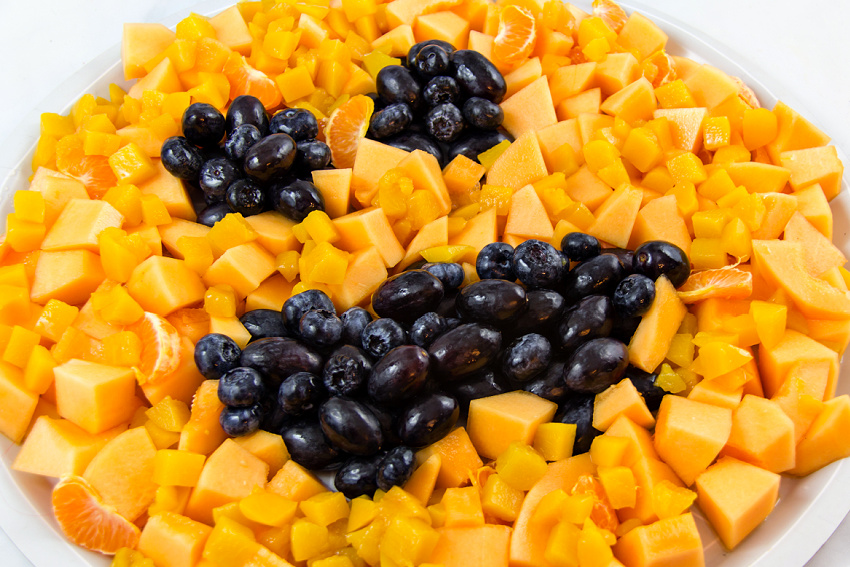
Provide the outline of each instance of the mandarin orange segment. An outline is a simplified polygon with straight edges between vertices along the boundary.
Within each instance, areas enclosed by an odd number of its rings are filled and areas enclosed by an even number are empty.
[[[365,137],[374,108],[374,103],[371,98],[364,95],[358,95],[353,97],[333,111],[324,130],[326,142],[331,151],[333,165],[338,169],[349,168],[353,167],[355,157],[360,140]]]
[[[733,81],[738,85],[738,95],[744,102],[748,106],[753,109],[761,108],[761,105],[754,91],[739,78],[737,77],[732,77]]]
[[[275,81],[262,72],[248,64],[246,58],[235,52],[230,54],[222,70],[229,82],[231,87],[230,95],[231,99],[244,95],[250,95],[259,99],[267,110],[275,109],[281,104],[282,95]]]
[[[92,198],[101,198],[109,188],[117,185],[117,180],[109,164],[107,156],[93,155],[85,155],[83,148],[83,139],[77,135],[68,135],[58,141],[56,149],[56,165],[61,172],[83,183],[87,191]]]
[[[506,64],[512,64],[520,62],[528,57],[534,49],[536,38],[536,22],[534,16],[528,9],[515,5],[507,5],[501,11],[499,18],[499,30],[494,40],[492,54],[494,60]]]
[[[594,0],[592,4],[592,10],[593,16],[600,17],[614,32],[619,33],[622,29],[628,17],[624,10],[615,2],[608,0]]]
[[[655,88],[673,81],[678,77],[675,71],[675,65],[671,57],[663,49],[655,52],[641,62],[641,68],[643,75]]]
[[[593,498],[593,506],[591,511],[590,518],[597,527],[615,532],[619,525],[619,521],[615,511],[609,500],[607,495],[600,481],[592,475],[582,475],[577,480],[575,485],[572,490],[572,495],[583,494],[590,494]]]
[[[175,327],[166,319],[156,314],[146,311],[144,317],[137,323],[128,328],[140,338],[142,344],[141,361],[139,365],[134,368],[139,384],[155,383],[168,376],[180,366],[181,359],[180,336]]]
[[[703,270],[692,273],[683,285],[678,288],[677,292],[680,299],[687,304],[709,298],[738,299],[746,299],[752,294],[753,286],[753,280],[751,272],[729,266],[723,268]]]
[[[123,547],[136,548],[140,535],[139,528],[116,512],[114,508],[104,503],[91,485],[80,476],[70,476],[62,479],[54,488],[52,494],[52,504],[55,518],[66,537],[74,543],[87,549],[105,554],[114,554]]]

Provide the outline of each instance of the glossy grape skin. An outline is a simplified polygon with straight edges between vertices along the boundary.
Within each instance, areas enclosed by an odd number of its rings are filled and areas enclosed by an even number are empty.
[[[542,334],[547,334],[553,329],[565,311],[566,302],[561,294],[553,290],[543,289],[526,291],[526,309],[513,321],[510,331],[516,335],[522,335],[531,332],[538,332]]]
[[[258,128],[251,124],[242,124],[232,131],[228,136],[224,144],[224,152],[228,159],[240,164],[243,162],[248,150],[262,138],[262,134]]]
[[[444,163],[444,157],[442,149],[437,142],[428,136],[423,134],[409,131],[406,131],[381,141],[384,143],[409,152],[417,150],[421,150],[431,154],[438,159],[442,166]]]
[[[564,276],[563,281],[564,296],[568,303],[574,303],[589,295],[603,295],[610,296],[625,274],[622,265],[617,257],[612,254],[603,254],[592,258],[577,265]]]
[[[284,427],[280,433],[292,460],[303,467],[312,470],[321,470],[331,468],[338,464],[341,458],[340,452],[328,442],[319,423],[313,419],[302,420]]]
[[[441,262],[437,263],[427,263],[422,266],[422,269],[430,273],[439,279],[443,285],[445,291],[458,288],[461,286],[465,278],[465,273],[462,266],[458,263]]]
[[[513,270],[518,279],[529,289],[554,289],[558,287],[567,268],[567,261],[560,252],[547,242],[531,239],[523,242],[516,247],[512,261]]]
[[[213,158],[205,162],[201,167],[199,175],[199,184],[205,195],[213,198],[217,200],[221,200],[225,197],[228,187],[234,182],[242,178],[243,175],[238,166],[226,158]]]
[[[331,154],[329,146],[324,142],[316,140],[306,140],[297,142],[296,147],[296,153],[295,166],[306,172],[323,169],[329,166],[331,159]]]
[[[360,392],[364,389],[372,369],[371,362],[363,351],[353,345],[343,345],[334,351],[325,363],[322,373],[322,379],[325,387],[330,394],[336,396],[352,396]]]
[[[411,323],[425,313],[436,309],[444,295],[444,290],[441,280],[424,270],[409,270],[393,276],[382,282],[372,296],[372,307],[379,316],[392,318],[402,323]]]
[[[319,418],[322,430],[332,446],[342,451],[355,455],[366,456],[375,454],[381,447],[383,443],[383,437],[380,424],[376,417],[367,408],[357,401],[340,397],[331,397],[319,408]]]
[[[379,464],[376,477],[378,486],[381,490],[387,491],[394,486],[403,486],[410,478],[414,470],[416,461],[414,451],[409,447],[401,445],[390,450],[384,457]]]
[[[187,107],[182,117],[182,129],[184,137],[192,144],[202,147],[216,147],[225,134],[225,117],[213,106],[206,103],[196,102]]]
[[[426,115],[425,122],[428,133],[440,142],[448,143],[457,139],[464,130],[465,124],[461,110],[452,103],[442,103],[431,108]]]
[[[458,402],[460,410],[464,414],[468,413],[469,404],[472,400],[504,393],[512,389],[500,376],[496,374],[492,368],[487,368],[461,380],[450,382],[444,385],[447,392],[454,396]],[[563,378],[559,375],[559,380],[563,383]]]
[[[337,471],[334,478],[334,488],[347,498],[352,499],[365,495],[371,497],[377,489],[377,476],[378,464],[384,455],[364,457],[353,457],[343,463]]]
[[[428,350],[431,358],[432,375],[441,382],[453,381],[470,375],[483,368],[496,359],[500,351],[501,345],[501,334],[491,327],[475,323],[466,323],[442,334],[432,343]]]
[[[441,47],[446,53],[450,54],[456,50],[451,43],[441,40],[435,39],[431,39],[416,43],[417,44],[412,45],[408,51],[406,59],[409,63],[415,60],[420,50],[429,45],[435,45]]]
[[[529,381],[522,384],[522,389],[543,398],[556,403],[560,403],[567,399],[567,397],[574,394],[567,388],[563,378],[564,368],[566,364],[566,360],[561,359],[551,362],[547,368]]]
[[[211,227],[216,223],[232,212],[230,206],[225,202],[221,202],[217,203],[211,204],[199,212],[196,221],[199,224]]]
[[[445,160],[450,161],[458,155],[463,155],[474,161],[478,162],[478,156],[482,153],[503,141],[510,141],[510,138],[500,131],[496,130],[472,130],[455,141],[450,147]]]
[[[450,56],[450,74],[458,83],[461,89],[467,96],[484,98],[496,104],[501,102],[507,90],[504,78],[495,66],[484,55],[472,50],[456,50]]]
[[[270,134],[285,134],[291,137],[294,141],[298,142],[305,140],[315,139],[319,133],[318,122],[311,112],[305,109],[299,108],[287,108],[275,114],[270,121],[269,128]]]
[[[593,409],[595,396],[583,394],[571,394],[562,404],[554,417],[553,422],[560,423],[575,424],[576,428],[573,455],[577,455],[588,452],[594,438],[603,433],[592,427]]]
[[[307,372],[296,372],[284,379],[279,386],[278,395],[278,403],[285,415],[296,417],[315,412],[329,395],[321,380],[317,375]]]
[[[321,193],[313,183],[305,180],[297,179],[289,183],[273,185],[270,189],[273,199],[273,204],[275,209],[289,219],[298,222],[302,221],[312,212],[317,210],[324,211],[325,202]]]
[[[173,176],[180,179],[189,180],[193,181],[198,179],[204,160],[202,153],[184,137],[180,136],[174,136],[165,140],[161,148],[161,162],[164,168]]]
[[[266,136],[249,148],[244,157],[243,166],[244,172],[249,176],[261,182],[265,182],[284,175],[290,168],[294,161],[296,154],[296,148],[294,140],[288,135],[280,133]]]
[[[674,244],[664,241],[649,241],[638,247],[634,252],[633,267],[635,272],[643,274],[653,280],[664,274],[676,288],[684,284],[690,274],[690,263],[684,251]]]
[[[343,340],[346,344],[353,345],[361,345],[361,339],[363,330],[368,323],[372,322],[372,315],[364,308],[355,306],[348,309],[342,313],[340,317],[343,323]]]
[[[606,337],[610,334],[614,321],[614,312],[613,305],[609,297],[600,295],[592,295],[584,298],[574,305],[568,308],[558,325],[553,337],[553,341],[556,347],[563,351],[572,351],[589,340],[596,338]]]
[[[228,406],[239,407],[247,407],[260,403],[265,395],[265,386],[262,375],[256,369],[243,367],[237,367],[228,371],[220,378],[218,386],[218,396],[221,402]]]
[[[270,337],[285,337],[287,334],[280,311],[268,309],[255,309],[245,312],[239,320],[250,334],[253,340]]]
[[[414,345],[402,345],[391,350],[373,366],[367,382],[367,390],[371,399],[382,404],[393,404],[407,400],[421,392],[427,379],[430,366],[429,352],[418,346]]]
[[[387,106],[381,110],[374,113],[371,119],[368,134],[371,138],[380,139],[390,137],[403,131],[410,125],[413,120],[413,114],[409,106],[404,103],[396,103]]]
[[[598,394],[620,381],[628,364],[628,350],[624,344],[616,339],[606,338],[597,338],[584,343],[577,348],[570,357],[564,369],[564,381],[569,388],[576,392]]]
[[[657,411],[662,399],[668,392],[655,384],[659,374],[653,373],[649,373],[630,365],[625,370],[624,377],[630,379],[635,388],[643,397],[648,409],[653,412]]]
[[[364,350],[377,359],[382,357],[395,348],[406,344],[407,338],[405,330],[398,322],[391,318],[379,318],[366,325],[361,336],[361,344]]]
[[[417,109],[419,105],[421,94],[421,90],[419,84],[408,69],[399,65],[389,65],[382,68],[378,73],[376,77],[376,89],[381,98],[389,104],[401,103],[405,103],[412,109]]]
[[[426,349],[437,336],[446,330],[445,318],[440,315],[436,312],[427,312],[411,324],[408,334],[411,343]]]
[[[422,92],[422,98],[425,104],[430,108],[441,104],[450,103],[454,104],[458,101],[459,95],[459,88],[456,81],[448,76],[443,75],[437,76],[430,79],[425,86]]]
[[[194,351],[194,361],[200,373],[207,379],[215,380],[219,379],[227,372],[234,368],[240,366],[241,349],[234,340],[224,334],[211,333],[204,336],[196,343]]]
[[[285,328],[292,334],[296,334],[299,332],[300,322],[303,315],[312,310],[324,310],[332,313],[336,313],[333,303],[326,293],[320,290],[310,289],[292,296],[285,301],[281,310],[281,315]]]
[[[307,372],[319,375],[323,366],[322,358],[315,352],[300,342],[290,338],[269,337],[251,342],[244,349],[240,358],[240,365],[255,368],[265,375],[279,381],[297,372]]]
[[[599,255],[602,253],[601,245],[596,237],[580,232],[567,233],[562,239],[561,244],[561,250],[571,262],[583,262]]]
[[[644,314],[651,306],[655,297],[655,284],[653,280],[641,274],[631,274],[623,279],[618,285],[615,290],[612,297],[613,305],[620,317],[626,318],[640,316]]]
[[[615,255],[620,261],[623,267],[623,278],[635,272],[633,265],[634,251],[622,248],[606,248],[603,253]]]
[[[504,117],[504,112],[500,106],[486,99],[478,97],[471,97],[463,104],[462,111],[463,116],[466,122],[469,126],[483,130],[495,130],[502,124]]]
[[[500,366],[502,374],[510,380],[521,383],[528,382],[548,367],[552,359],[552,350],[550,342],[542,335],[535,333],[529,333],[513,341],[502,353]]]
[[[408,61],[408,65],[415,74],[421,78],[426,79],[436,76],[445,74],[449,66],[449,52],[441,46],[435,44],[432,44],[421,47],[412,60]]]
[[[222,428],[226,434],[232,437],[238,437],[248,435],[256,431],[260,428],[261,419],[261,412],[258,405],[251,405],[253,406],[239,407],[227,406],[223,408],[219,417],[219,421]]]
[[[239,213],[246,217],[261,213],[265,208],[265,193],[261,187],[249,179],[239,179],[229,185],[225,194],[225,198],[226,202],[232,211]]]
[[[516,278],[514,271],[513,264],[514,248],[508,244],[501,242],[494,242],[488,244],[482,248],[476,259],[476,272],[481,280],[490,279],[501,279],[513,282]]]
[[[392,447],[401,443],[396,430],[397,412],[398,408],[391,408],[373,401],[367,396],[362,396],[357,398],[364,406],[368,408],[381,424],[381,428],[384,441],[384,447]]]
[[[400,439],[404,444],[413,448],[419,448],[427,446],[443,438],[453,429],[459,418],[460,413],[457,399],[442,393],[434,393],[413,400],[401,414],[398,427]]]
[[[457,311],[461,318],[467,321],[487,324],[499,327],[505,327],[520,315],[525,308],[527,301],[525,288],[518,284],[500,279],[485,279],[468,285],[462,288],[456,302]]]
[[[300,320],[299,329],[299,336],[309,345],[320,348],[330,347],[338,343],[342,339],[343,326],[342,322],[335,314],[325,310],[311,310],[304,314]]]
[[[227,134],[231,134],[241,126],[246,125],[251,125],[258,129],[261,136],[267,135],[269,126],[269,117],[261,101],[252,95],[240,95],[233,100],[228,108],[225,119],[225,127]]]

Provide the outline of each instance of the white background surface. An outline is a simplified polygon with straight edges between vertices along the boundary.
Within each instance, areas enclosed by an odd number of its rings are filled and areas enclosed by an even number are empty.
[[[699,31],[722,51],[728,54],[786,102],[829,134],[846,155],[850,154],[850,32],[850,2],[841,0],[642,0],[651,12],[662,13]],[[106,59],[104,67],[118,59],[122,22],[154,22],[172,20],[175,14],[186,15],[198,0],[35,0],[28,2],[0,0],[0,75],[3,87],[0,91],[0,147],[26,147],[34,141],[35,125],[40,112],[63,110],[55,105],[48,107],[40,103],[82,67],[111,49],[112,60]],[[808,565],[812,567],[847,565],[850,548],[850,519],[846,521]],[[6,535],[0,530],[0,564],[10,567],[27,567],[31,565]],[[0,179],[14,166],[7,155],[0,154]]]

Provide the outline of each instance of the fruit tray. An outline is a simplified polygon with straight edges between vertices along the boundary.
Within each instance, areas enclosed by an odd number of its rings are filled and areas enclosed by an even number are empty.
[[[850,475],[850,464],[845,459],[802,479],[783,479],[779,503],[764,525],[731,553],[726,551],[697,510],[696,516],[705,548],[706,564],[712,566],[777,565],[803,565],[829,536],[850,508],[850,492],[846,488]],[[9,467],[17,452],[16,446],[0,435],[3,464],[0,468],[0,496],[4,503],[0,511],[0,526],[35,566],[62,564],[72,566],[106,566],[110,560],[74,546],[63,538],[51,516],[50,495],[51,484],[47,479],[10,472]],[[817,122],[804,105],[795,104],[794,92],[787,92],[779,85],[788,85],[791,81],[773,81],[730,50],[717,45],[695,28],[689,14],[687,23],[665,14],[659,3],[649,6],[623,1],[622,6],[629,12],[637,10],[651,18],[670,35],[669,52],[712,64],[732,75],[738,76],[755,91],[763,105],[770,108],[779,97],[804,115]],[[39,105],[44,110],[67,112],[71,102],[84,92],[102,93],[110,82],[123,84],[118,51],[116,46],[84,67],[73,78],[58,86],[49,99],[50,105]],[[26,187],[33,147],[7,140],[3,144],[7,156],[4,161],[12,166],[0,185],[0,207],[4,213],[11,211],[11,196],[14,191]],[[835,244],[844,251],[850,250],[850,198],[847,194],[848,178],[845,173],[841,195],[832,202],[835,219]],[[201,14],[214,14],[233,2],[213,0],[191,6],[191,10]],[[37,115],[33,113],[29,122],[21,125],[26,139],[33,141],[37,138]],[[843,366],[836,395],[850,393],[850,372]],[[162,22],[171,27],[189,11],[185,9]],[[825,124],[824,129],[835,136],[841,159],[847,164],[846,156],[841,153],[840,139],[831,126]],[[575,4],[589,10],[589,3],[578,0]]]

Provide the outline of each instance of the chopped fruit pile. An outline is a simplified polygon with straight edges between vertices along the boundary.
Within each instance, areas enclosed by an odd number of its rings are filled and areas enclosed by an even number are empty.
[[[43,114],[29,190],[17,190],[0,249],[0,432],[19,445],[12,469],[57,480],[51,499],[57,523],[71,542],[114,557],[113,566],[526,567],[704,566],[706,557],[690,506],[695,505],[731,551],[771,514],[781,485],[850,455],[850,396],[835,396],[840,358],[850,341],[850,274],[834,242],[831,201],[840,191],[844,169],[827,135],[780,101],[769,111],[740,80],[706,64],[667,54],[665,32],[638,12],[627,14],[612,0],[594,0],[591,13],[559,0],[528,2],[476,0],[245,0],[213,17],[190,14],[173,31],[159,24],[126,24],[122,56],[129,91],[110,84],[108,98],[85,94],[67,115]]]

